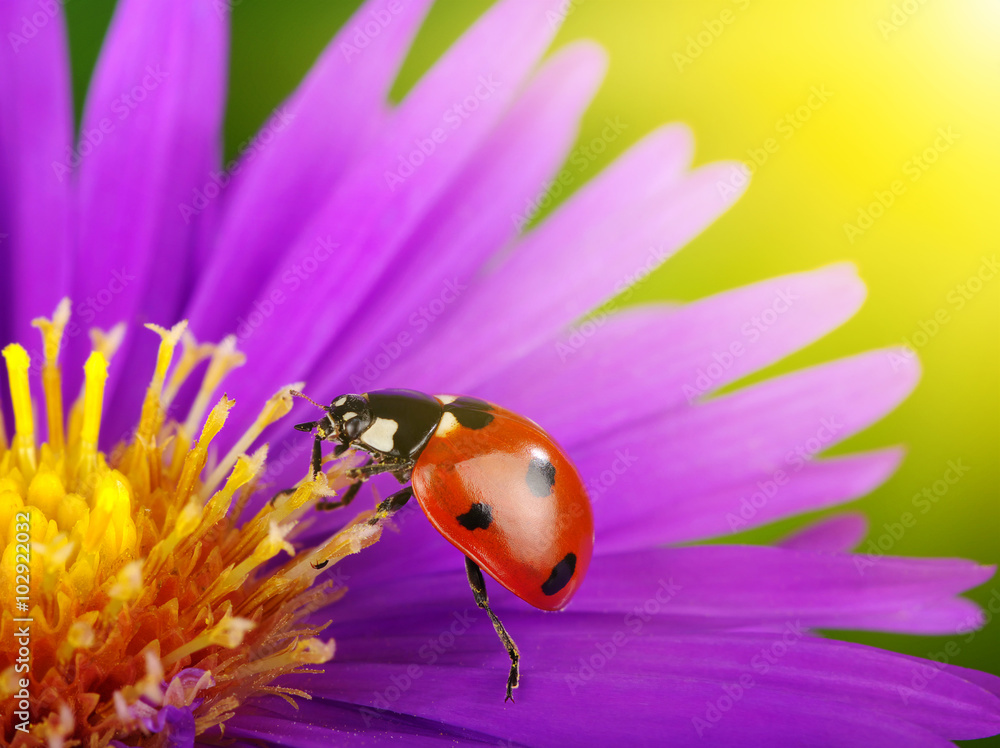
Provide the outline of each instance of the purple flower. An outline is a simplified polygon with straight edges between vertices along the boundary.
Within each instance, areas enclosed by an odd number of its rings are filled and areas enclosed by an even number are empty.
[[[28,684],[18,682],[14,615],[0,618],[0,683],[3,738],[18,745],[112,738],[125,745],[232,740],[244,745],[421,744],[582,745],[873,745],[938,746],[1000,732],[1000,678],[946,664],[988,616],[958,594],[991,578],[994,568],[956,559],[908,559],[852,551],[867,529],[858,514],[842,514],[808,526],[775,547],[687,544],[853,500],[886,480],[902,458],[898,448],[829,458],[818,454],[876,421],[908,395],[918,376],[916,361],[899,349],[869,352],[718,395],[716,391],[822,337],[857,311],[866,290],[846,264],[773,279],[682,306],[618,306],[635,283],[713,221],[739,195],[731,163],[691,169],[692,137],[679,125],[651,132],[536,227],[531,221],[575,139],[578,120],[602,78],[604,57],[593,44],[573,43],[542,62],[562,14],[558,0],[502,0],[469,30],[398,106],[387,105],[387,91],[431,0],[371,0],[331,43],[298,91],[278,108],[232,164],[222,164],[220,144],[228,31],[226,2],[121,0],[94,76],[78,138],[73,136],[64,20],[55,0],[11,0],[0,7],[0,235],[4,266],[0,326],[13,403],[0,442],[3,595],[32,616]],[[502,701],[508,657],[469,593],[460,555],[409,505],[383,527],[309,511],[324,483],[305,480],[309,438],[271,424],[291,408],[287,384],[306,379],[315,398],[394,386],[467,393],[503,404],[542,423],[572,455],[592,495],[597,541],[588,577],[566,612],[543,615],[489,582],[492,603],[522,649],[522,682],[515,705]],[[938,658],[925,660],[821,637],[823,628],[951,635]],[[150,336],[133,323],[179,320],[218,346],[199,346],[181,325]],[[13,582],[19,562],[31,573],[26,595]],[[271,449],[245,454],[266,428]],[[225,374],[227,395],[204,417]],[[343,465],[333,465],[327,479],[343,488]],[[201,388],[184,386],[192,370],[204,374]],[[14,560],[23,533],[32,558]],[[84,331],[132,324],[88,339]],[[75,407],[61,402],[84,384]]]

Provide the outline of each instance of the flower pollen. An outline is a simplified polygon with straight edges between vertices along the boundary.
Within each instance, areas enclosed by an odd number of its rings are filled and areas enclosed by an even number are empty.
[[[30,376],[33,364],[25,348],[15,343],[3,349],[15,418],[12,432],[0,415],[0,625],[0,725],[4,745],[101,748],[115,740],[130,745],[156,745],[223,726],[237,707],[254,693],[309,698],[306,692],[273,684],[277,678],[333,659],[335,643],[317,638],[324,625],[307,625],[305,616],[345,594],[329,582],[313,585],[320,569],[377,541],[382,527],[366,511],[318,547],[303,549],[293,545],[300,518],[317,498],[344,484],[344,462],[268,502],[253,516],[236,521],[262,475],[268,446],[246,453],[264,429],[291,410],[290,384],[266,403],[256,421],[219,463],[210,465],[210,449],[235,403],[224,394],[204,416],[225,374],[245,362],[232,337],[216,345],[197,344],[183,322],[169,329],[146,325],[160,336],[159,350],[138,423],[130,437],[106,454],[99,447],[108,365],[122,339],[123,329],[92,334],[93,350],[84,367],[85,385],[66,418],[58,356],[71,305],[64,299],[50,319],[35,320],[43,339],[44,430],[35,423],[40,404],[32,398]],[[207,371],[185,419],[167,418],[167,409],[187,377],[208,358]]]

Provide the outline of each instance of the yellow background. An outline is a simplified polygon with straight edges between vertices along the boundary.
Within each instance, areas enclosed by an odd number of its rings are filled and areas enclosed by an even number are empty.
[[[893,414],[836,451],[905,443],[910,451],[901,469],[886,485],[856,504],[869,515],[875,536],[911,508],[913,495],[943,476],[948,459],[962,460],[972,470],[891,549],[896,554],[970,557],[991,564],[1000,560],[998,337],[1000,314],[1000,276],[987,283],[959,311],[948,297],[998,251],[998,190],[1000,171],[1000,4],[994,0],[843,0],[823,4],[789,0],[577,0],[556,44],[583,37],[599,40],[610,52],[610,73],[584,123],[581,144],[598,135],[605,117],[618,117],[629,129],[596,162],[600,167],[660,122],[680,120],[694,128],[698,163],[725,158],[749,160],[773,137],[777,147],[756,170],[748,193],[726,216],[645,282],[629,301],[668,298],[687,300],[771,276],[847,259],[857,263],[870,292],[863,310],[843,328],[764,374],[769,375],[871,348],[920,340],[921,323],[946,308],[950,319],[918,349],[925,373],[916,393]],[[244,0],[234,8],[233,67],[225,138],[230,153],[298,83],[321,49],[360,2]],[[485,0],[438,0],[395,90],[400,95],[489,3]],[[68,2],[78,110],[113,4],[107,0]],[[995,622],[968,643],[960,636],[957,663],[1000,673],[1000,622]],[[844,228],[897,179],[906,188],[870,227],[851,242]],[[925,656],[951,639],[846,634],[851,638]],[[750,539],[768,541],[796,525],[796,521],[758,531]],[[819,107],[807,109],[813,86],[831,94]],[[972,595],[983,602],[1000,586],[997,578]],[[938,142],[925,171],[914,162]],[[945,149],[938,128],[950,129],[956,139]],[[798,126],[790,131],[778,123],[791,115]]]

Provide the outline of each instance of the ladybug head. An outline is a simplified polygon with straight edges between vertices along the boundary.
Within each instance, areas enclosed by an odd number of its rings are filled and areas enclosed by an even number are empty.
[[[374,419],[371,407],[365,396],[356,394],[345,394],[334,399],[330,406],[326,407],[327,417],[317,424],[323,438],[330,439],[336,439],[345,443],[353,442],[370,427]]]
[[[295,429],[306,432],[316,431],[320,439],[331,441],[339,441],[346,445],[352,442],[372,424],[373,417],[369,403],[363,395],[347,394],[338,397],[328,406],[321,406],[310,399],[316,405],[326,411],[327,415],[319,420],[295,425]],[[308,398],[300,393],[292,392],[297,396]]]

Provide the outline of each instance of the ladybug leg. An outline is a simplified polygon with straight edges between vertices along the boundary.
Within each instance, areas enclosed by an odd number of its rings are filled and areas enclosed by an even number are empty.
[[[375,475],[384,473],[397,471],[400,467],[399,462],[381,462],[377,463],[370,463],[354,468],[347,470],[346,475],[353,480],[363,481]]]
[[[377,506],[375,515],[368,520],[368,525],[374,525],[378,523],[403,507],[414,494],[411,485],[391,495],[384,500]]]
[[[314,437],[314,441],[312,449],[311,464],[312,476],[314,480],[321,471],[322,463],[322,439],[318,434]]]
[[[395,473],[400,467],[400,463],[374,463],[370,461],[365,464],[347,471],[347,476],[355,481],[339,500],[330,502],[326,501],[318,502],[316,506],[318,510],[330,510],[350,504],[358,494],[362,484],[372,476],[388,472]],[[403,506],[413,491],[394,508],[387,510],[388,502],[397,497],[401,496],[402,492],[392,495],[379,505],[378,511],[386,510],[386,515],[390,514]]]
[[[335,509],[350,504],[357,495],[363,483],[359,481],[351,485],[340,499],[336,501],[318,501],[315,506],[317,510],[324,511]]]
[[[519,651],[516,645],[498,618],[489,606],[487,593],[483,576],[480,567],[466,556],[466,568],[470,586],[473,592],[477,606],[485,610],[490,618],[499,637],[507,650],[511,663],[506,689],[505,701],[513,701],[512,691],[519,686]]]
[[[296,488],[288,488],[278,492],[273,495],[269,501],[269,505],[273,507],[278,498],[284,496],[288,496],[295,492]]]

